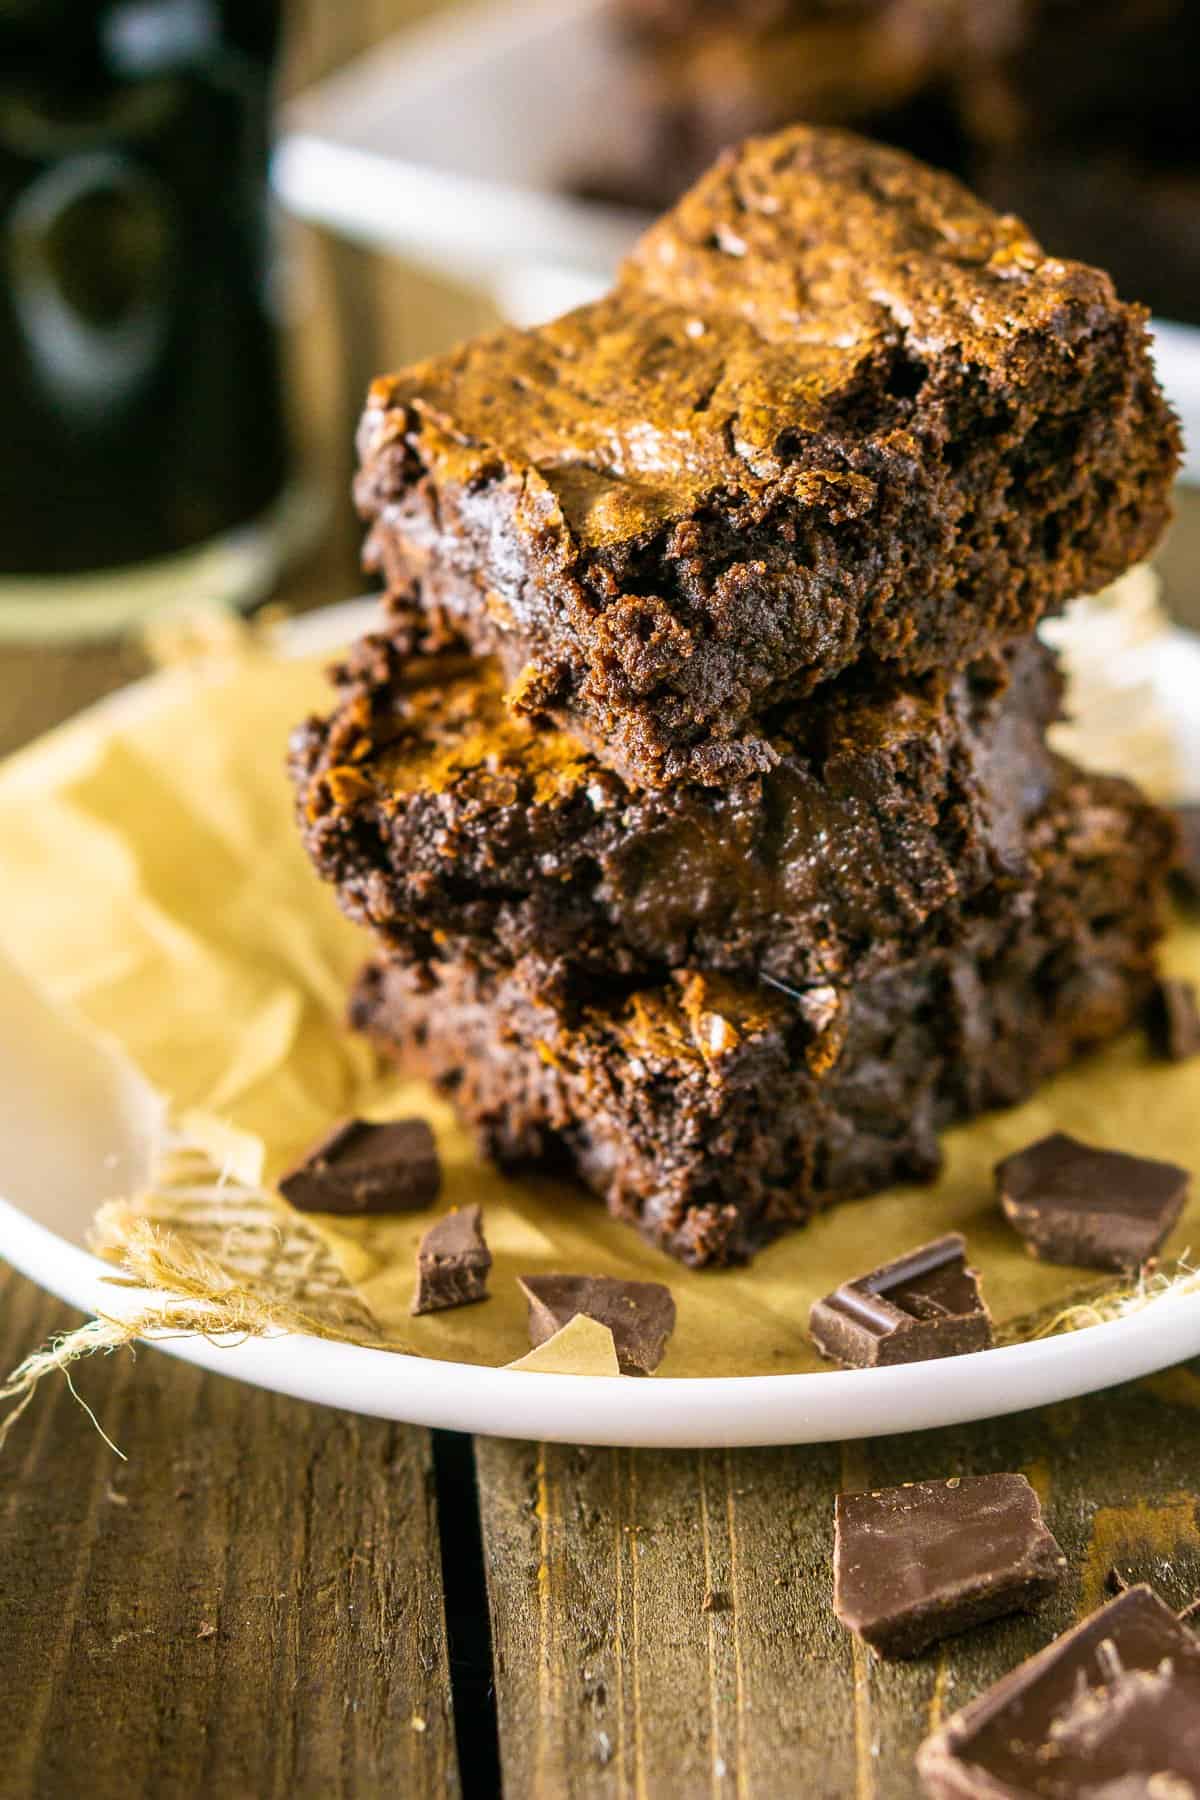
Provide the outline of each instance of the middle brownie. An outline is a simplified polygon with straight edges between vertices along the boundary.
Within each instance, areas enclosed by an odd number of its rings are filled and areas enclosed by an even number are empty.
[[[872,976],[923,949],[956,942],[967,909],[974,920],[1000,906],[1011,916],[1030,880],[1025,827],[1044,802],[1055,778],[1044,732],[1059,710],[1060,682],[1052,655],[1033,639],[960,672],[865,685],[854,673],[778,714],[769,723],[777,767],[719,790],[693,782],[650,791],[633,788],[565,733],[509,713],[498,667],[456,656],[405,659],[383,638],[369,638],[339,672],[341,702],[328,718],[310,720],[293,739],[291,765],[307,848],[349,915],[373,928],[383,948],[419,962],[459,957],[496,970],[522,963],[537,990],[559,996],[690,966],[799,988]]]

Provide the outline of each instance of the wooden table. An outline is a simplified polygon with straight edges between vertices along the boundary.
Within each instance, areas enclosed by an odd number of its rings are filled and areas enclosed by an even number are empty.
[[[493,1795],[563,1797],[904,1797],[915,1793],[912,1753],[931,1725],[1101,1599],[1112,1566],[1182,1605],[1200,1589],[1200,1363],[1103,1395],[990,1424],[844,1446],[693,1454],[596,1450],[438,1436],[278,1399],[147,1350],[80,1367],[75,1385],[129,1459],[118,1461],[61,1383],[48,1386],[14,1432],[0,1470],[0,1789],[3,1800],[158,1800]],[[875,1662],[840,1629],[830,1612],[832,1499],[838,1488],[1004,1468],[1027,1472],[1071,1561],[1065,1592],[1039,1615],[979,1630],[906,1667]],[[353,411],[368,373],[479,324],[480,303],[308,234],[295,239],[307,301],[294,333],[302,436],[335,494],[345,492]],[[0,654],[0,749],[19,742],[140,669],[136,651],[49,652],[11,647]],[[297,22],[294,56],[309,75],[414,9],[398,0],[320,8],[314,0]],[[76,1316],[0,1265],[0,1374]],[[338,504],[322,552],[290,580],[282,598],[296,607],[344,597],[356,584],[350,508]],[[1178,604],[1200,622],[1191,575],[1200,526],[1192,516],[1173,542],[1170,586]]]

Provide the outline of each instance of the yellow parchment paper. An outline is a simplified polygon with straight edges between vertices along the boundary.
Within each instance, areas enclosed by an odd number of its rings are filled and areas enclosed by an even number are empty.
[[[442,1206],[480,1200],[495,1261],[488,1303],[412,1320],[413,1254],[431,1214],[382,1221],[314,1222],[388,1342],[424,1355],[502,1366],[529,1348],[516,1275],[529,1271],[620,1273],[668,1281],[678,1304],[678,1327],[660,1372],[675,1375],[752,1374],[821,1368],[803,1333],[810,1303],[839,1282],[948,1229],[963,1229],[1000,1325],[1040,1314],[1095,1286],[1094,1276],[1033,1263],[995,1209],[990,1174],[995,1159],[1053,1128],[1200,1168],[1200,1064],[1154,1064],[1136,1035],[1047,1086],[1028,1105],[947,1134],[945,1174],[933,1188],[902,1188],[839,1208],[762,1253],[748,1270],[700,1275],[680,1268],[607,1218],[597,1201],[563,1181],[505,1179],[479,1161],[446,1105],[425,1087],[391,1078],[341,1024],[347,985],[370,947],[310,871],[294,827],[283,762],[289,728],[327,698],[320,659],[296,662],[251,642],[160,677],[142,694],[66,727],[0,770],[0,945],[50,992],[117,1043],[169,1100],[174,1123],[244,1184],[269,1183],[340,1114],[425,1114],[436,1127],[446,1176]],[[1165,954],[1170,969],[1200,981],[1200,928],[1177,922]],[[1200,1249],[1200,1199],[1194,1198],[1165,1255]]]

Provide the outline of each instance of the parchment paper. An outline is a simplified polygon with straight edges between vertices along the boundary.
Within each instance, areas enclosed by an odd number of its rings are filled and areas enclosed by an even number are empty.
[[[415,1247],[433,1213],[387,1221],[314,1223],[387,1342],[425,1355],[500,1366],[528,1349],[517,1274],[541,1270],[622,1273],[668,1281],[677,1299],[679,1324],[661,1372],[677,1375],[783,1372],[821,1367],[803,1335],[810,1302],[843,1280],[946,1229],[964,1229],[997,1321],[1011,1326],[1095,1288],[1095,1276],[1033,1263],[994,1208],[990,1172],[996,1158],[1053,1128],[1200,1167],[1200,1064],[1157,1065],[1136,1035],[1047,1086],[1030,1104],[947,1134],[945,1174],[934,1188],[903,1188],[837,1209],[761,1254],[748,1270],[704,1275],[683,1270],[608,1219],[597,1202],[565,1182],[505,1179],[479,1162],[447,1106],[424,1087],[391,1079],[342,1024],[346,986],[370,947],[311,872],[294,828],[283,764],[288,729],[327,698],[320,660],[293,663],[252,640],[162,677],[150,700],[73,723],[0,770],[0,945],[47,989],[117,1043],[169,1101],[175,1127],[236,1184],[203,1210],[210,1251],[223,1218],[237,1224],[236,1182],[260,1191],[339,1114],[425,1114],[436,1128],[447,1181],[439,1207],[480,1200],[495,1261],[488,1303],[415,1320],[409,1317]],[[1200,982],[1200,927],[1177,922],[1165,954],[1170,969]],[[1166,1254],[1200,1247],[1200,1199],[1194,1198]],[[293,1217],[279,1204],[284,1239]]]

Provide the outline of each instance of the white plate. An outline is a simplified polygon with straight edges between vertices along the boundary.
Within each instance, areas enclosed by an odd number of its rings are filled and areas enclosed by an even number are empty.
[[[508,276],[549,271],[556,288],[541,316],[601,290],[645,221],[637,212],[572,198],[569,181],[601,166],[606,138],[620,114],[623,83],[620,57],[606,30],[605,0],[529,0],[500,5],[475,0],[384,42],[290,104],[274,162],[275,187],[286,205],[302,216],[469,281],[502,284]]]
[[[505,315],[521,325],[542,322],[605,291],[617,264],[646,222],[642,214],[571,197],[570,182],[604,165],[606,147],[618,136],[629,84],[620,51],[610,35],[610,0],[519,0],[515,5],[475,0],[383,43],[292,103],[274,163],[275,187],[285,205],[301,217],[491,291]],[[1200,484],[1200,329],[1155,322],[1159,376],[1183,418],[1188,449],[1183,479]]]
[[[1164,1299],[1126,1319],[1069,1335],[906,1368],[754,1377],[629,1380],[540,1375],[430,1360],[291,1336],[216,1344],[198,1338],[173,1340],[162,1347],[189,1362],[292,1396],[402,1421],[481,1433],[593,1444],[684,1447],[820,1442],[953,1424],[1058,1401],[1145,1374],[1200,1353],[1200,1295]],[[83,1248],[98,1200],[139,1184],[157,1114],[154,1098],[101,1048],[90,1048],[76,1108],[64,1114],[58,1092],[60,1022],[34,988],[18,982],[4,1018],[0,1095],[0,1249],[19,1270],[88,1314],[135,1312],[139,1298],[104,1281],[110,1270]],[[337,648],[362,629],[374,608],[358,602],[310,616],[290,627],[287,647],[297,655]],[[160,675],[128,689],[97,709],[115,720],[170,704],[176,679]]]

